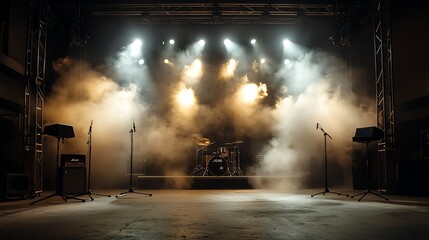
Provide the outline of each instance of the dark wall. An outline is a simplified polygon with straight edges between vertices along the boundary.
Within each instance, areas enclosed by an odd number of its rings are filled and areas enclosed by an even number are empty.
[[[429,130],[429,69],[427,65],[429,62],[429,33],[427,30],[429,26],[429,18],[427,14],[426,8],[428,4],[415,1],[406,4],[396,1],[392,1],[391,8],[393,68],[393,76],[395,91],[396,137],[396,156],[399,163],[399,179],[400,187],[402,192],[429,195],[429,159],[424,157],[423,151],[428,147],[422,136],[422,132]]]
[[[25,67],[26,49],[27,21],[27,10],[28,1],[24,0],[12,1],[11,0],[2,2],[0,6],[6,8],[1,10],[8,13],[1,17],[2,31],[2,46],[0,54],[0,110],[2,109],[12,110],[4,104],[7,101],[22,105],[24,104],[24,85],[23,76]]]
[[[7,174],[24,173],[25,155],[23,142],[24,140],[23,126],[24,116],[25,86],[24,78],[26,51],[27,19],[28,0],[7,0],[0,3],[1,13],[1,37],[0,60],[0,197],[4,195],[6,190]]]

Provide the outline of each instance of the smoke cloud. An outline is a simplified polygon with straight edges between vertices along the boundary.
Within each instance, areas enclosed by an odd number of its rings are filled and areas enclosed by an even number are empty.
[[[210,139],[212,143],[208,148],[209,155],[231,142],[240,141],[241,165],[245,175],[277,176],[306,175],[312,160],[321,161],[323,152],[323,131],[314,129],[318,122],[333,139],[328,139],[329,160],[338,163],[344,170],[351,166],[350,157],[351,138],[356,128],[373,122],[374,112],[367,104],[372,104],[371,100],[356,99],[346,78],[346,67],[339,59],[327,53],[301,50],[299,56],[279,66],[263,66],[259,64],[239,65],[253,62],[240,53],[233,64],[227,59],[221,64],[196,61],[201,55],[194,50],[179,51],[169,63],[136,64],[136,60],[126,54],[129,49],[125,48],[116,55],[108,59],[106,65],[94,68],[85,63],[66,58],[54,62],[54,68],[60,76],[46,100],[45,125],[59,123],[73,125],[76,137],[61,144],[61,153],[88,154],[89,125],[93,120],[92,142],[92,182],[95,186],[112,187],[123,186],[127,183],[131,153],[131,139],[133,143],[133,173],[151,175],[190,175],[195,163],[195,151],[198,147],[193,136],[197,134]],[[56,141],[46,140],[46,158],[54,159]],[[251,95],[242,96],[244,91],[252,91]],[[131,131],[134,123],[136,127],[136,132]],[[185,98],[182,104],[179,98]],[[235,71],[238,66],[240,71]]]

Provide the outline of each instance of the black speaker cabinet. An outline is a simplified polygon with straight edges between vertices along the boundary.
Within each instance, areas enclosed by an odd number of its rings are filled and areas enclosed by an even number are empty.
[[[68,194],[84,194],[87,192],[86,177],[86,168],[84,167],[61,167],[60,170],[60,187],[59,192],[60,192],[67,195]]]
[[[30,179],[28,175],[26,174],[18,174],[8,173],[7,176],[7,194],[8,196],[13,195],[25,195],[30,193]]]

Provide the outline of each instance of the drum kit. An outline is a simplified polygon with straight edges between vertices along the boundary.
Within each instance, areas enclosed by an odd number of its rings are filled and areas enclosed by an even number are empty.
[[[215,143],[210,140],[210,139],[202,137],[200,134],[193,134],[194,139],[197,146],[195,156],[195,166],[191,174],[193,176],[241,176],[243,173],[240,166],[240,145],[244,141],[237,141],[223,144],[224,146],[217,148],[215,152],[209,152],[208,147]]]

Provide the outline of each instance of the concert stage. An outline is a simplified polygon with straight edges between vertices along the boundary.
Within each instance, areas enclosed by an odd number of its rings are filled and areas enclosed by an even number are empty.
[[[288,184],[299,185],[307,182],[308,174],[296,174],[298,175],[284,176],[137,176],[137,187],[144,189],[251,189],[264,188],[268,186],[272,187],[279,186],[283,184]]]

